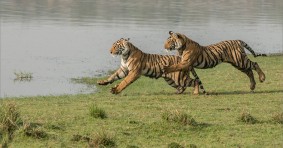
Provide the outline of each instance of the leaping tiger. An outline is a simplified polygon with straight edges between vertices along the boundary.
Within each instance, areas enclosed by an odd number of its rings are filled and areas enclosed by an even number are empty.
[[[116,80],[124,78],[120,83],[114,87],[112,87],[110,92],[114,94],[118,94],[129,85],[139,78],[142,75],[152,78],[157,78],[163,77],[168,84],[173,87],[177,89],[177,93],[181,93],[185,91],[186,87],[194,87],[194,94],[199,94],[199,85],[202,92],[205,93],[204,89],[199,78],[192,67],[192,71],[191,71],[196,79],[191,79],[188,71],[178,71],[173,73],[165,74],[161,71],[165,65],[170,65],[179,63],[182,59],[180,57],[171,55],[163,55],[151,54],[145,53],[140,50],[131,43],[130,44],[129,39],[125,39],[121,38],[113,44],[109,52],[113,55],[121,55],[121,64],[120,68],[107,79],[98,81],[96,82],[100,85],[105,85],[113,83]]]
[[[261,56],[266,56],[266,54],[256,54],[244,41],[238,40],[229,40],[220,42],[212,45],[206,46],[202,46],[197,43],[186,36],[182,34],[169,31],[170,37],[166,41],[164,45],[165,49],[170,50],[177,50],[182,59],[180,63],[164,67],[163,72],[168,73],[188,69],[193,66],[193,67],[198,68],[204,69],[208,68],[212,68],[219,64],[223,62],[229,63],[236,68],[247,75],[250,80],[250,89],[253,91],[255,88],[256,83],[254,79],[254,75],[252,71],[253,69],[258,73],[260,82],[264,82],[265,78],[265,75],[256,62],[249,60],[245,52],[244,48],[248,49],[252,53],[254,57]]]

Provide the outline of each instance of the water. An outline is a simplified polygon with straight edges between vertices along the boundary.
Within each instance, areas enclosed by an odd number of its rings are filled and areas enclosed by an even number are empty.
[[[162,0],[94,0],[79,1],[75,0],[20,0],[0,0],[1,20],[0,28],[1,34],[1,54],[0,97],[51,95],[83,93],[93,93],[97,89],[71,83],[69,79],[79,77],[97,75],[109,70],[117,69],[120,63],[120,58],[112,58],[109,53],[109,49],[113,43],[121,37],[130,38],[131,42],[145,52],[164,54],[163,45],[168,36],[168,30],[183,33],[203,45],[207,45],[229,39],[241,39],[248,43],[255,51],[263,53],[282,53],[282,37],[283,7],[282,0],[249,0],[228,1],[218,0],[214,1],[208,0],[180,0],[176,1]],[[30,72],[33,76],[32,81],[15,81],[14,72]]]

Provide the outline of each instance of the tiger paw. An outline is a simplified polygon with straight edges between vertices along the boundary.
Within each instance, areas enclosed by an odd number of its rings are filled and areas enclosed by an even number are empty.
[[[261,73],[259,77],[259,79],[261,83],[265,81],[265,74],[263,73]]]
[[[178,87],[176,93],[177,94],[182,94],[186,89],[186,87]]]
[[[106,80],[101,80],[96,82],[100,85],[106,85],[110,83]]]
[[[251,91],[253,91],[255,89],[256,85],[256,83],[251,83],[250,86]]]
[[[118,94],[119,92],[117,88],[118,88],[118,85],[116,85],[116,86],[111,88],[110,92],[113,94]]]

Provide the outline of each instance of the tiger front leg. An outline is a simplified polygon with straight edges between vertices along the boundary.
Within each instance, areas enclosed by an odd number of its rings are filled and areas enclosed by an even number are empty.
[[[110,92],[113,94],[117,94],[121,92],[119,91],[118,90],[118,86],[120,85],[116,85],[110,89]]]
[[[105,80],[100,80],[96,82],[100,85],[107,85],[112,83],[117,80],[124,78],[128,73],[128,71],[125,67],[121,66],[120,68],[107,79]]]
[[[141,76],[140,75],[138,71],[133,72],[135,71],[131,72],[130,72],[128,76],[126,76],[126,78],[119,84],[114,87],[111,88],[110,92],[113,94],[118,94],[124,89],[132,83],[137,79]]]
[[[100,85],[107,85],[113,83],[107,80],[100,80],[96,82]]]

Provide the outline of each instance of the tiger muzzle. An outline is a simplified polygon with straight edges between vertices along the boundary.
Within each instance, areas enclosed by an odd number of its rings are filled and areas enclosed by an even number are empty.
[[[175,45],[173,44],[169,44],[171,45],[168,44],[166,45],[165,46],[165,50],[170,51],[174,50],[175,49]]]
[[[175,49],[175,44],[171,44],[169,48],[170,51]]]

